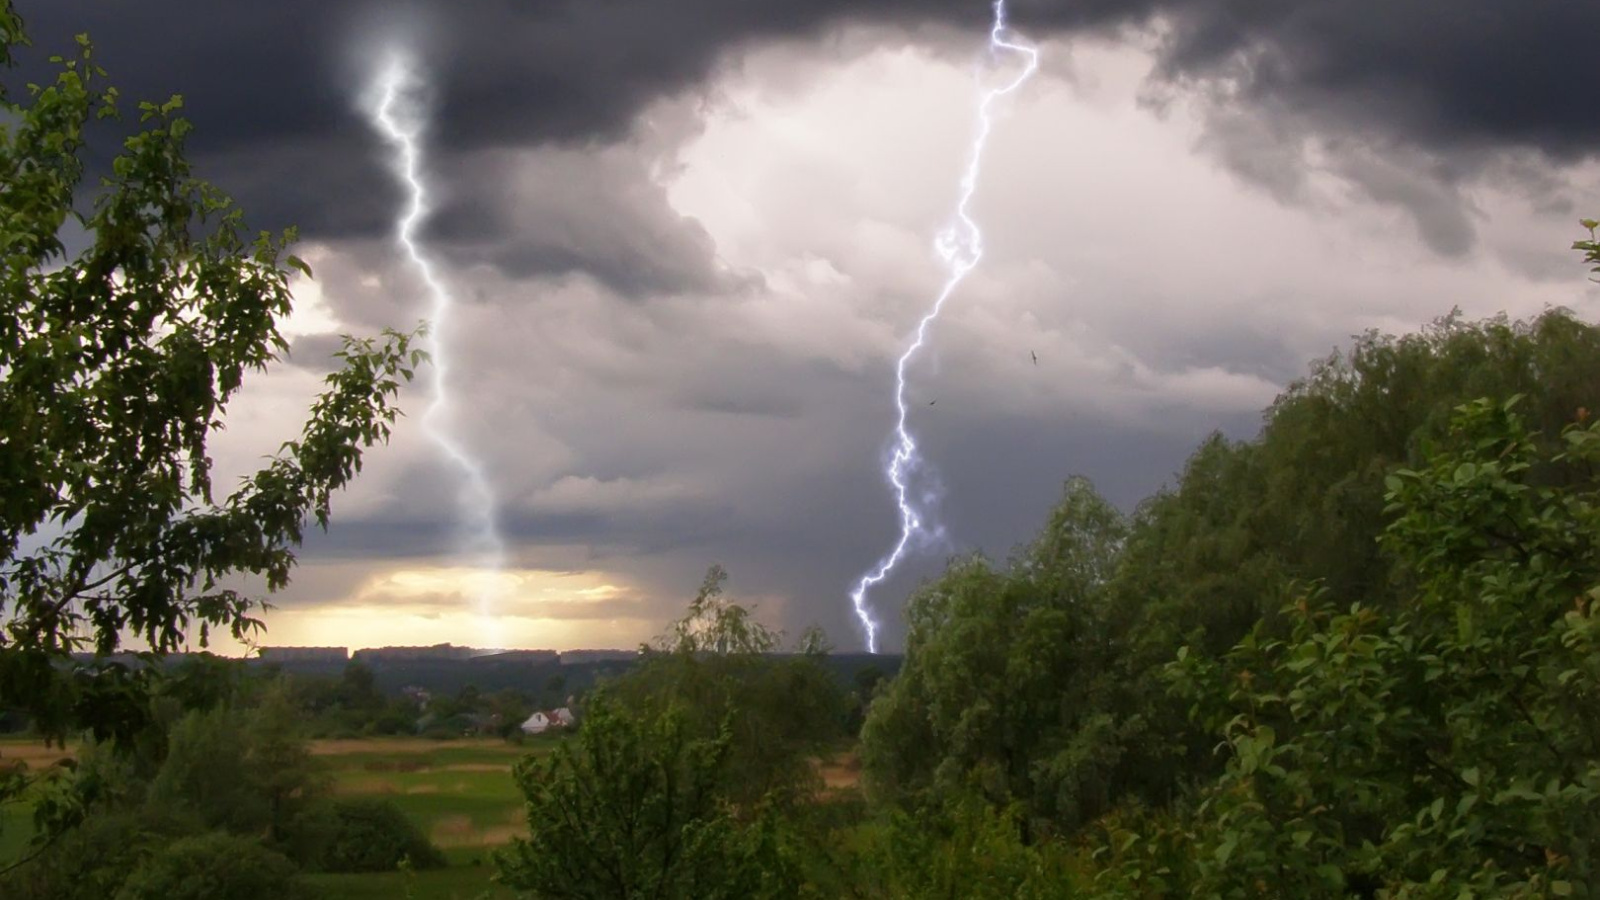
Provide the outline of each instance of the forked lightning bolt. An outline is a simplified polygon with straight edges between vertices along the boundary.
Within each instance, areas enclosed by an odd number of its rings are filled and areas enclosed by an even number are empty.
[[[912,537],[924,529],[925,515],[910,497],[910,476],[920,462],[917,446],[907,426],[908,410],[905,395],[907,366],[926,341],[928,330],[957,286],[978,263],[983,254],[982,233],[967,210],[977,187],[983,152],[992,126],[991,105],[999,98],[1016,90],[1038,69],[1038,49],[1009,38],[1004,0],[996,0],[989,44],[991,54],[1002,51],[1023,56],[1024,68],[1014,79],[982,93],[978,106],[978,126],[961,184],[954,222],[936,236],[935,247],[949,273],[930,310],[920,319],[911,343],[899,358],[896,369],[895,402],[898,414],[894,434],[894,451],[885,470],[899,509],[901,530],[898,541],[873,569],[861,577],[849,598],[865,632],[868,652],[876,653],[878,625],[866,600],[869,589],[884,580],[905,555]]]
[[[450,398],[448,380],[447,325],[455,301],[444,282],[438,276],[431,258],[418,246],[416,230],[429,211],[426,186],[421,173],[421,142],[423,127],[413,95],[419,86],[414,66],[404,54],[391,52],[378,76],[376,101],[369,110],[372,125],[395,150],[394,171],[406,188],[408,200],[396,227],[397,242],[420,276],[430,299],[431,369],[432,400],[421,422],[426,432],[463,477],[459,499],[467,545],[476,566],[497,575],[504,566],[505,547],[497,528],[495,498],[482,464],[449,429]],[[499,578],[471,579],[477,585],[474,603],[480,616],[491,615]]]

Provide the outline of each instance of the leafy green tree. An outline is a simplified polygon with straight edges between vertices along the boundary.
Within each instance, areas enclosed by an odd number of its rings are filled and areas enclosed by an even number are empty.
[[[422,357],[409,336],[389,332],[382,341],[348,339],[301,433],[225,498],[213,492],[208,442],[249,373],[263,371],[287,346],[276,325],[291,310],[288,276],[306,265],[283,252],[295,235],[250,234],[229,198],[194,176],[183,148],[190,124],[178,116],[181,100],[140,104],[139,126],[114,154],[88,145],[90,123],[116,116],[116,95],[82,35],[75,56],[58,58],[55,80],[19,93],[0,85],[0,423],[0,708],[22,710],[47,738],[82,729],[128,748],[150,730],[151,694],[161,668],[104,661],[130,635],[159,655],[184,646],[194,628],[203,647],[215,629],[246,640],[259,629],[259,601],[229,586],[237,575],[257,575],[271,592],[287,583],[307,522],[327,526],[332,495],[355,477],[365,449],[386,440],[398,411],[391,402]],[[0,0],[0,63],[7,69],[27,36],[10,0]],[[85,803],[36,804],[41,841],[82,819]],[[109,174],[97,189],[85,184],[86,159],[110,156]],[[0,780],[0,801],[26,791],[31,779],[14,773]],[[102,658],[80,665],[70,654],[89,649]]]
[[[281,690],[269,695],[261,706],[251,709],[222,709],[192,712],[173,726],[167,755],[150,786],[148,804],[193,815],[207,828],[222,829],[282,845],[288,838],[293,820],[326,790],[325,779],[299,731],[296,714]]]
[[[1476,401],[1460,408],[1449,445],[1416,470],[1402,469],[1386,479],[1392,522],[1382,541],[1413,592],[1396,611],[1304,600],[1285,611],[1293,630],[1284,640],[1259,627],[1220,662],[1190,651],[1171,670],[1200,716],[1224,734],[1226,770],[1204,794],[1190,819],[1111,871],[1124,890],[1130,866],[1174,893],[1214,896],[1345,896],[1350,893],[1401,897],[1589,895],[1600,874],[1600,620],[1600,487],[1592,477],[1600,452],[1600,425],[1575,426],[1552,448],[1517,415],[1511,402]]]
[[[514,768],[514,777],[527,802],[529,838],[517,840],[498,856],[501,883],[541,898],[585,900],[760,898],[797,896],[797,884],[783,857],[774,818],[757,810],[754,823],[730,801],[729,758],[733,738],[727,730],[712,739],[700,738],[676,708],[649,719],[615,706],[604,691],[590,704],[580,734],[545,756],[527,756]]]
[[[1453,314],[1412,335],[1392,336],[1368,332],[1349,349],[1320,361],[1272,404],[1259,437],[1250,442],[1208,441],[1193,455],[1178,484],[1147,501],[1137,517],[1119,579],[1120,606],[1137,616],[1127,627],[1147,650],[1133,668],[1142,670],[1169,659],[1176,646],[1185,642],[1222,654],[1263,618],[1274,620],[1297,583],[1318,582],[1333,602],[1391,608],[1404,596],[1376,542],[1386,524],[1383,478],[1395,468],[1418,465],[1445,436],[1455,407],[1480,397],[1526,396],[1523,411],[1538,438],[1550,445],[1580,408],[1600,409],[1600,329],[1561,309],[1514,323],[1502,317],[1470,323]]]
[[[1378,540],[1388,522],[1383,478],[1398,468],[1422,465],[1446,439],[1453,409],[1477,397],[1526,395],[1522,408],[1535,441],[1548,449],[1557,447],[1562,426],[1580,410],[1600,405],[1600,330],[1559,309],[1527,321],[1466,322],[1453,314],[1410,336],[1364,335],[1349,349],[1319,362],[1272,404],[1259,438],[1245,442],[1212,437],[1193,454],[1175,486],[1148,499],[1135,514],[1112,584],[1104,626],[1118,691],[1097,705],[1109,724],[1141,727],[1127,744],[1139,761],[1112,795],[1128,788],[1145,802],[1164,803],[1187,778],[1209,779],[1221,763],[1210,751],[1215,738],[1185,718],[1183,707],[1168,695],[1159,672],[1180,645],[1205,658],[1218,658],[1259,625],[1267,635],[1285,636],[1293,623],[1279,613],[1311,582],[1320,585],[1325,601],[1341,608],[1358,602],[1380,611],[1395,610],[1409,597],[1408,579],[1381,550]],[[1587,476],[1571,468],[1541,463],[1531,477],[1535,483],[1568,483]]]
[[[607,685],[613,702],[643,719],[654,719],[672,711],[698,739],[711,740],[728,731],[728,780],[736,802],[750,807],[775,793],[797,796],[811,793],[821,786],[814,762],[841,738],[849,707],[842,688],[826,666],[826,639],[815,629],[802,636],[800,654],[786,658],[774,657],[783,636],[756,620],[752,610],[723,596],[727,575],[720,566],[713,566],[688,610],[630,672]]]
[[[915,593],[906,607],[910,630],[903,669],[873,703],[861,736],[864,771],[875,797],[923,807],[974,790],[997,809],[1020,804],[1024,827],[1064,827],[1084,821],[1105,809],[1126,769],[1123,753],[1144,726],[1136,714],[1117,721],[1104,713],[1116,692],[1104,622],[1108,588],[1126,533],[1126,520],[1082,479],[1072,479],[1040,537],[1002,570],[979,557],[961,561]]]
[[[301,434],[227,497],[214,495],[208,441],[250,372],[263,370],[287,347],[276,325],[291,309],[288,275],[305,264],[282,252],[295,234],[251,236],[228,197],[193,176],[183,146],[190,124],[177,116],[181,101],[140,105],[140,127],[113,157],[106,182],[83,204],[88,125],[115,114],[116,96],[82,36],[76,57],[61,59],[55,80],[0,105],[0,372],[0,620],[0,707],[24,707],[48,735],[83,726],[101,737],[125,738],[139,728],[147,670],[69,666],[69,652],[86,648],[107,655],[133,634],[158,654],[180,647],[196,625],[202,645],[214,628],[247,639],[259,626],[256,600],[224,584],[241,572],[263,577],[269,591],[286,584],[307,522],[327,525],[331,497],[359,471],[363,449],[386,439],[397,412],[390,402],[420,359],[408,335],[389,334],[383,343],[349,338]],[[26,40],[10,0],[0,0],[0,61]],[[84,249],[69,254],[65,233],[83,234]]]

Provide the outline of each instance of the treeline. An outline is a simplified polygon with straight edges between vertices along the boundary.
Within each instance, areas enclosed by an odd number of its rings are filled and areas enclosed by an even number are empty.
[[[488,692],[469,682],[450,694],[417,686],[407,691],[380,691],[373,669],[353,659],[337,677],[327,675],[274,673],[284,681],[292,703],[301,714],[307,736],[318,739],[405,735],[419,735],[432,738],[492,735],[510,739],[521,738],[521,725],[534,710],[549,710],[566,704],[569,695],[566,680],[560,673],[516,686]]]
[[[532,834],[501,859],[504,880],[539,897],[1383,897],[1594,896],[1600,842],[1600,494],[1600,330],[1560,310],[1524,322],[1443,320],[1412,336],[1367,335],[1314,367],[1275,402],[1253,441],[1206,440],[1173,484],[1125,516],[1075,478],[1037,537],[1006,560],[960,558],[908,601],[909,641],[902,671],[876,688],[859,739],[863,793],[824,791],[812,762],[838,748],[828,708],[843,701],[815,671],[822,643],[784,668],[761,659],[775,637],[722,597],[715,570],[676,635],[641,671],[595,693],[578,739],[518,770]]]

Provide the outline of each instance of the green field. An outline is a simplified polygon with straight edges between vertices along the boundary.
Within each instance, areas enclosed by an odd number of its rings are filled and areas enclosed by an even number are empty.
[[[514,897],[513,893],[494,884],[492,852],[523,832],[525,824],[520,797],[510,776],[512,764],[525,755],[547,753],[559,738],[534,740],[521,747],[489,739],[444,741],[407,738],[312,742],[313,753],[324,762],[337,795],[387,798],[413,819],[445,853],[450,865],[443,870],[349,875],[314,875],[307,878],[330,900],[346,898],[415,898],[419,900],[468,900]],[[0,861],[17,858],[31,833],[30,811],[19,805],[0,807]],[[33,765],[68,754],[18,742],[0,742],[0,759],[27,758]]]
[[[410,896],[422,900],[471,900],[479,897],[510,898],[514,894],[493,884],[492,851],[523,832],[525,824],[520,797],[511,778],[511,765],[525,754],[549,752],[554,740],[534,741],[519,747],[496,740],[439,741],[412,739],[314,742],[314,752],[328,765],[336,793],[348,796],[381,797],[398,805],[445,853],[450,866],[440,871],[312,876],[310,880],[329,898],[398,898]]]

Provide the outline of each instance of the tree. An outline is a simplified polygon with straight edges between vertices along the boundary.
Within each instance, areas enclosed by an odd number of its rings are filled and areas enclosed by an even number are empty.
[[[377,689],[373,672],[370,668],[358,660],[350,660],[341,674],[339,685],[336,694],[338,703],[345,708],[351,710],[373,711],[382,706],[384,701],[381,692]]]
[[[631,671],[608,684],[611,700],[633,715],[652,720],[671,711],[695,739],[711,740],[728,731],[727,781],[734,801],[749,808],[773,794],[805,795],[821,785],[813,760],[841,736],[849,706],[842,688],[826,666],[826,638],[814,628],[802,635],[799,655],[775,658],[783,636],[757,621],[752,610],[723,596],[728,573],[713,565],[684,616],[672,625]]]
[[[129,749],[150,730],[151,694],[161,668],[105,662],[127,634],[141,639],[155,656],[180,648],[195,626],[202,647],[216,628],[244,641],[260,628],[257,600],[229,586],[237,575],[260,576],[269,592],[286,585],[307,522],[327,527],[332,496],[358,473],[364,449],[386,440],[398,411],[390,402],[421,359],[411,336],[388,332],[382,341],[348,339],[301,433],[225,498],[213,493],[208,442],[249,373],[263,371],[287,346],[276,325],[290,310],[289,273],[310,269],[284,250],[296,235],[250,234],[229,198],[192,175],[183,147],[190,125],[178,115],[181,99],[140,106],[139,126],[112,157],[108,175],[96,190],[85,183],[90,123],[116,116],[116,95],[83,35],[74,58],[56,57],[56,79],[18,95],[0,89],[0,383],[0,708],[22,709],[49,738],[80,728]],[[46,844],[84,817],[94,783],[80,779],[74,792],[46,791],[34,808],[39,840]],[[10,0],[0,0],[0,62],[8,66],[26,38]],[[0,779],[0,801],[28,790],[32,779],[14,772]],[[87,648],[101,659],[81,665],[70,654]]]
[[[1081,822],[1103,810],[1116,791],[1125,767],[1124,752],[1142,726],[1138,715],[1115,720],[1105,713],[1116,690],[1102,628],[1107,587],[1126,533],[1125,519],[1082,479],[1072,479],[1039,538],[1002,569],[979,557],[960,561],[914,594],[906,607],[910,628],[904,667],[872,705],[862,733],[863,768],[874,796],[917,807],[974,792],[996,808],[1020,805],[1024,828],[1063,827]]]
[[[151,668],[70,665],[69,654],[81,648],[108,655],[131,633],[158,655],[183,646],[196,625],[202,647],[217,628],[245,640],[259,628],[258,601],[226,585],[237,574],[260,576],[270,592],[286,584],[307,522],[327,527],[331,497],[358,473],[364,449],[386,440],[398,411],[390,402],[421,359],[409,336],[388,332],[382,342],[348,338],[302,432],[226,498],[214,494],[207,444],[250,372],[262,372],[287,346],[276,325],[290,310],[289,274],[310,269],[285,251],[295,233],[250,235],[229,198],[193,176],[183,147],[190,125],[178,115],[181,99],[140,106],[139,127],[110,162],[110,174],[96,191],[84,185],[90,122],[116,116],[116,97],[82,35],[76,57],[59,58],[55,81],[0,103],[0,286],[0,620],[0,707],[24,707],[48,735],[79,727],[124,741],[140,729]],[[0,0],[0,59],[8,63],[26,36],[9,0]],[[81,229],[87,245],[71,254],[63,235]]]
[[[280,689],[268,694],[260,706],[249,709],[230,708],[191,712],[172,727],[167,754],[152,782],[149,794],[150,805],[190,814],[208,828],[219,828],[281,844],[285,841],[292,821],[326,789],[325,780],[306,742],[299,734],[295,713]]]
[[[648,897],[663,900],[706,900],[797,896],[794,874],[786,869],[773,830],[777,823],[769,815],[757,814],[754,827],[742,821],[729,797],[728,758],[732,739],[727,730],[711,739],[696,737],[679,709],[646,719],[616,707],[603,690],[591,704],[578,737],[544,756],[527,756],[514,767],[514,777],[527,802],[529,836],[497,855],[503,884],[550,900],[625,900]]]
[[[1470,323],[1453,314],[1412,335],[1361,335],[1351,348],[1322,360],[1275,401],[1256,440],[1209,439],[1191,456],[1176,485],[1145,501],[1136,512],[1112,582],[1104,627],[1118,690],[1098,707],[1120,728],[1138,721],[1166,747],[1139,740],[1140,762],[1127,771],[1140,777],[1139,796],[1154,803],[1169,800],[1184,777],[1211,778],[1222,762],[1211,750],[1216,738],[1186,719],[1183,704],[1168,695],[1160,670],[1183,645],[1202,657],[1219,658],[1259,626],[1267,636],[1285,637],[1294,623],[1281,612],[1315,582],[1325,601],[1341,609],[1358,602],[1377,611],[1394,611],[1411,596],[1407,578],[1377,541],[1388,523],[1383,478],[1399,468],[1420,466],[1447,442],[1454,408],[1478,397],[1525,396],[1521,408],[1534,442],[1549,449],[1559,445],[1561,429],[1578,410],[1600,408],[1600,329],[1559,309],[1516,323],[1502,317]],[[1541,463],[1531,476],[1536,482],[1571,483],[1583,474],[1575,469]]]
[[[1148,500],[1138,513],[1118,580],[1119,606],[1137,613],[1130,630],[1148,650],[1135,670],[1166,662],[1178,645],[1191,641],[1213,654],[1223,654],[1262,618],[1274,621],[1297,583],[1320,582],[1332,602],[1393,608],[1404,595],[1376,541],[1386,525],[1383,478],[1396,468],[1420,464],[1446,437],[1455,407],[1481,397],[1525,396],[1522,410],[1538,439],[1552,445],[1578,408],[1600,409],[1600,329],[1559,308],[1525,321],[1510,322],[1503,316],[1471,323],[1452,313],[1416,333],[1396,336],[1367,332],[1348,349],[1318,361],[1271,405],[1259,438],[1244,443],[1212,438],[1192,456],[1178,484]]]
[[[1259,627],[1220,662],[1190,650],[1169,671],[1200,717],[1222,733],[1227,765],[1167,845],[1160,865],[1141,857],[1113,872],[1169,873],[1169,881],[1139,887],[1204,896],[1439,896],[1563,896],[1589,890],[1600,875],[1600,710],[1600,487],[1592,475],[1600,454],[1600,424],[1567,428],[1562,444],[1551,448],[1517,416],[1515,398],[1505,403],[1482,399],[1459,408],[1449,444],[1417,469],[1394,472],[1386,484],[1392,521],[1382,542],[1413,591],[1398,610],[1338,606],[1308,596],[1284,611],[1293,628],[1284,640]],[[1572,479],[1550,479],[1551,469],[1568,469]]]

